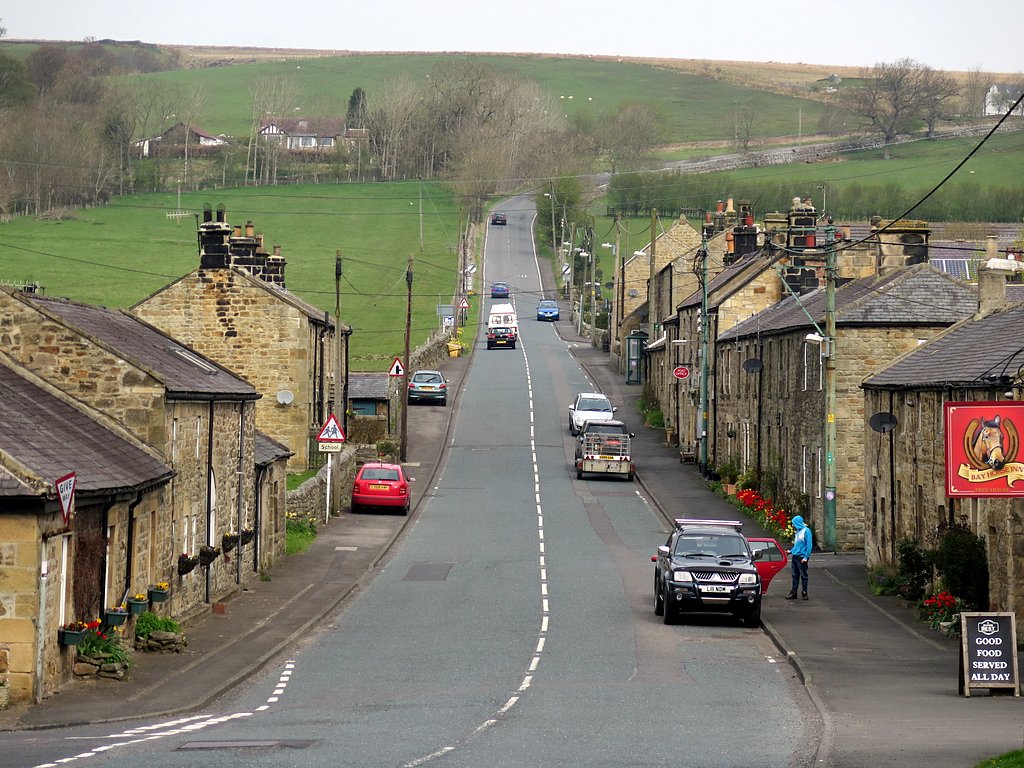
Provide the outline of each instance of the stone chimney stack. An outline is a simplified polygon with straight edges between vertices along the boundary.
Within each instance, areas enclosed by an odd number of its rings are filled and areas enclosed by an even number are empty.
[[[222,207],[218,207],[217,220],[213,221],[213,212],[208,206],[204,209],[203,220],[198,229],[200,264],[200,269],[222,269],[228,266],[230,258],[230,252],[229,239],[231,231],[230,225],[224,220],[224,212]]]
[[[990,259],[998,259],[998,242],[996,236],[988,236],[986,240],[986,249],[985,262],[978,268],[978,308],[976,317],[981,317],[995,311],[1005,308],[1007,304],[1006,295],[1007,276],[1013,272],[997,267],[990,269],[987,265]]]

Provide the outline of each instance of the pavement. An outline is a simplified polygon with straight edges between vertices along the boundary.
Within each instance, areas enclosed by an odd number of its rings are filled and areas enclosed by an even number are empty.
[[[916,607],[898,598],[873,596],[869,590],[863,553],[815,553],[811,559],[809,601],[787,601],[789,570],[778,574],[763,602],[763,628],[779,651],[775,663],[787,663],[807,692],[823,723],[815,764],[837,768],[848,766],[973,766],[986,757],[1024,747],[1022,699],[975,689],[969,698],[958,694],[959,644],[917,620]],[[37,705],[12,707],[0,712],[0,730],[44,729],[79,724],[159,717],[202,709],[273,660],[348,600],[377,571],[408,519],[396,516],[392,524],[380,524],[380,516],[342,514],[323,527],[310,549],[275,566],[268,581],[258,581],[223,604],[223,613],[206,613],[184,628],[189,644],[183,655],[136,654],[130,680],[75,681]],[[680,463],[678,449],[664,443],[664,432],[639,426],[633,421],[637,483],[667,521],[684,514],[733,518],[739,514],[728,500],[710,491],[694,465]],[[642,389],[611,368],[606,354],[578,334],[569,322],[557,325],[571,352],[599,389],[608,394],[628,423]],[[410,432],[407,456],[419,475],[414,487],[414,505],[431,486],[438,460],[435,439]],[[441,367],[457,394],[468,368],[469,357],[448,358]],[[751,520],[744,525],[746,535],[767,535]]]

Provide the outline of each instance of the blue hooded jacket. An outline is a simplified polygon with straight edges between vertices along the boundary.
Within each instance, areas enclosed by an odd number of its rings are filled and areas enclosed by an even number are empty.
[[[796,532],[790,553],[793,558],[809,558],[811,554],[813,545],[811,529],[804,522],[802,516],[795,516],[792,520],[792,524]]]

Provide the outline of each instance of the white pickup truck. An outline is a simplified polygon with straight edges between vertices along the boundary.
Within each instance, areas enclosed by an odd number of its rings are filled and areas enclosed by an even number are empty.
[[[629,433],[623,422],[616,420],[595,422],[587,422],[578,435],[575,456],[575,466],[578,479],[582,479],[585,473],[624,475],[627,480],[633,481],[636,467],[631,455],[631,439],[633,434]]]

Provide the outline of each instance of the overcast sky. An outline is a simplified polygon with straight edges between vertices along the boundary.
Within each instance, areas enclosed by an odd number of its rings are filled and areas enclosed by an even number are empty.
[[[476,0],[308,0],[294,3],[266,0],[218,0],[208,3],[179,3],[144,0],[14,0],[0,14],[8,39],[81,40],[88,37],[170,44],[332,49],[342,51],[507,52],[641,56],[665,58],[792,62],[858,67],[910,57],[938,69],[1016,73],[1024,71],[1020,43],[1024,5],[1018,0],[821,0],[815,4],[757,1],[627,0],[516,0],[507,3]]]

